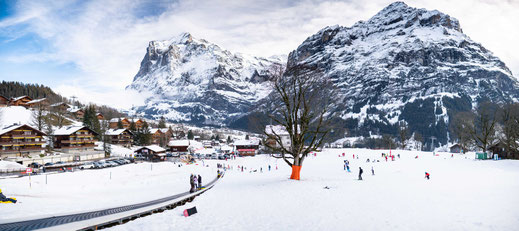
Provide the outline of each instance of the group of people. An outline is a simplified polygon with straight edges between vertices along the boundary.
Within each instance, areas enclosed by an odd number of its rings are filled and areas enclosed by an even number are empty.
[[[191,193],[196,191],[197,190],[202,188],[202,177],[199,175],[197,175],[191,174],[190,179],[190,183],[191,187],[190,191]]]

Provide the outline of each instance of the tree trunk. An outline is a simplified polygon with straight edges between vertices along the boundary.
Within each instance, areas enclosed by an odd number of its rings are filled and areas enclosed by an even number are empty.
[[[294,165],[292,165],[292,173],[290,179],[296,180],[300,180],[300,171],[302,166]]]

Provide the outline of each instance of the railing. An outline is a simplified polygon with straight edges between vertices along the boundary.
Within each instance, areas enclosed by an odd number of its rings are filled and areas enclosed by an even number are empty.
[[[41,144],[41,145],[45,144],[45,141],[25,141],[21,142],[13,141],[2,141],[1,143],[0,141],[0,145],[16,145],[33,144]]]
[[[15,154],[23,152],[38,151],[44,150],[44,149],[40,147],[41,148],[28,148],[13,150],[0,150],[0,154]]]
[[[33,134],[12,134],[12,136],[11,134],[12,138],[24,138],[28,137],[33,138],[37,138],[35,137],[39,135]]]

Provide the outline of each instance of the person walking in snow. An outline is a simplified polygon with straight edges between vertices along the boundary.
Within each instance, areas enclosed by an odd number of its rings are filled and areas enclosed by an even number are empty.
[[[202,187],[202,178],[199,174],[198,176],[198,188],[201,189]]]
[[[346,168],[348,172],[351,172],[350,169],[349,165],[346,165]]]
[[[359,168],[359,180],[362,180],[362,176],[363,170],[360,166]]]
[[[427,172],[425,172],[425,177],[428,181],[430,178],[430,174]]]
[[[195,187],[194,178],[193,174],[191,174],[190,179],[190,184],[191,188],[190,191],[191,193],[195,191]]]
[[[372,165],[371,172],[372,170],[372,175],[375,175],[373,166]]]
[[[198,188],[198,182],[197,175],[194,175],[194,183],[195,189]]]
[[[271,167],[272,166],[268,165],[268,171],[271,171]]]

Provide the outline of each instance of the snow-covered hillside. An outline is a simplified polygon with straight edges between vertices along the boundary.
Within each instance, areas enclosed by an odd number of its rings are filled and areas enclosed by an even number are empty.
[[[0,127],[15,124],[29,124],[29,126],[32,122],[32,112],[24,107],[18,106],[11,106],[7,107],[0,107]]]
[[[172,121],[178,121],[191,122],[197,124],[222,125],[228,119],[242,114],[248,111],[259,100],[263,99],[271,92],[270,79],[285,61],[275,57],[267,59],[227,51],[205,40],[194,38],[190,33],[184,33],[167,41],[150,41],[146,54],[141,63],[141,67],[128,89],[152,93],[152,97],[148,98],[145,106],[134,108],[137,114],[158,118],[162,116]]]

